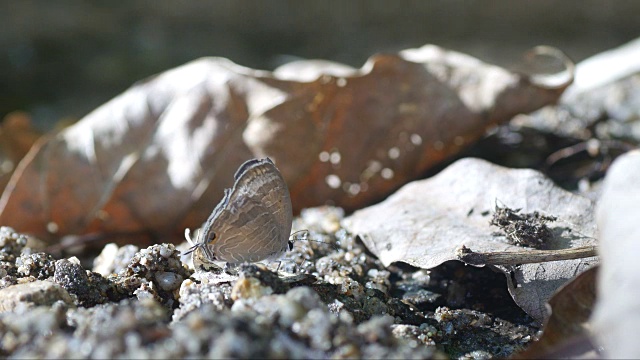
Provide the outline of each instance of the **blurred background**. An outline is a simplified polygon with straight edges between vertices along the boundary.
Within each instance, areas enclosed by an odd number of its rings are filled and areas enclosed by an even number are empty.
[[[297,0],[255,1],[242,0],[230,1],[134,0],[126,1],[18,1],[0,0],[0,117],[16,110],[28,111],[38,129],[47,130],[60,120],[76,120],[123,91],[136,81],[203,56],[221,56],[248,67],[270,70],[290,60],[301,58],[318,58],[336,60],[359,68],[374,52],[392,52],[431,43],[470,54],[486,61],[505,66],[516,61],[522,52],[535,45],[544,44],[556,46],[578,61],[602,51],[616,47],[640,35],[640,1],[609,1],[581,0],[516,2],[487,0],[407,1],[301,1]]]

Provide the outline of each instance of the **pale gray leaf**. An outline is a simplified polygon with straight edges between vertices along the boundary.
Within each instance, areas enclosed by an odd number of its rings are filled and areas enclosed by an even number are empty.
[[[640,358],[640,342],[636,339],[640,329],[640,263],[637,258],[640,251],[640,227],[638,222],[640,218],[640,151],[635,150],[618,158],[610,168],[604,182],[602,195],[598,207],[598,224],[600,228],[600,254],[602,262],[598,277],[598,298],[593,320],[596,336],[604,347],[606,358]]]
[[[407,184],[383,202],[356,212],[344,221],[344,227],[362,238],[366,246],[387,266],[394,262],[401,261],[420,268],[431,268],[456,258],[455,249],[463,245],[477,252],[522,251],[526,248],[510,244],[504,236],[494,234],[499,230],[489,224],[496,203],[527,213],[535,211],[559,218],[548,225],[554,237],[547,243],[547,249],[563,249],[595,245],[594,205],[592,201],[559,188],[553,182],[537,171],[525,169],[507,169],[479,159],[467,158],[456,162],[432,178]],[[587,259],[522,265],[514,267],[498,267],[507,277],[510,292],[517,304],[533,317],[541,322],[546,315],[545,303],[556,289],[568,280],[596,263],[596,257]]]

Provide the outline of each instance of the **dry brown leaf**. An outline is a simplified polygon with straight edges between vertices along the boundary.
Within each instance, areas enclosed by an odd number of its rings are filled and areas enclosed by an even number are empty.
[[[559,289],[548,302],[548,306],[550,314],[549,318],[545,321],[543,333],[539,340],[533,343],[524,351],[512,357],[516,359],[563,358],[567,357],[559,354],[573,354],[572,359],[586,351],[592,350],[588,339],[591,334],[589,321],[596,298],[596,278],[598,266],[585,271]],[[588,346],[577,346],[579,344]]]
[[[387,266],[394,262],[401,261],[417,267],[428,269],[458,258],[456,250],[463,245],[477,252],[494,252],[523,251],[528,249],[512,244],[503,234],[496,234],[497,228],[489,224],[497,202],[526,213],[537,211],[543,214],[557,217],[557,221],[547,224],[553,237],[545,244],[547,249],[561,249],[595,245],[594,203],[590,200],[563,190],[539,172],[526,169],[510,169],[495,165],[479,159],[468,158],[457,161],[432,178],[407,184],[382,203],[357,211],[343,222],[344,226],[353,233],[360,236],[367,247]],[[517,304],[538,321],[542,321],[546,315],[545,304],[555,290],[577,274],[594,265],[596,258],[519,265],[514,267],[497,266],[506,275],[510,293]]]
[[[27,113],[17,111],[6,115],[0,127],[0,190],[4,190],[13,172],[18,164],[36,141],[42,134],[32,127],[30,118]]]
[[[560,84],[541,81],[537,78],[515,74],[464,55],[431,45],[394,54],[373,56],[361,69],[354,70],[342,65],[312,62],[291,64],[272,73],[244,68],[221,58],[205,58],[166,72],[136,85],[90,114],[73,126],[41,142],[21,163],[0,201],[0,222],[50,241],[68,234],[120,234],[146,232],[157,238],[169,238],[180,233],[184,227],[200,226],[222,196],[223,189],[231,185],[234,172],[243,161],[256,157],[270,157],[275,161],[289,185],[295,210],[330,202],[352,210],[379,199],[482,136],[488,127],[508,120],[517,113],[528,112],[555,101],[571,80],[571,74]]]

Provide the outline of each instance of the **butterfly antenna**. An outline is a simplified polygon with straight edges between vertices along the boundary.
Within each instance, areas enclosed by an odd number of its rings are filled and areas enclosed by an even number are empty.
[[[305,229],[306,230],[300,230],[295,232],[290,235],[290,238],[293,238],[295,240],[300,240],[302,239],[298,239],[297,236],[299,234],[304,234],[304,237],[307,237],[309,233],[309,231]]]
[[[293,238],[293,240],[290,240],[290,247],[294,246],[293,245],[293,241],[304,241],[320,243],[328,245],[332,247],[337,250],[338,249],[336,245],[326,242],[318,240],[309,239],[308,237],[310,232],[309,231],[309,230],[304,229],[306,230],[300,230],[295,232],[290,235],[290,238]],[[302,237],[298,238],[296,234],[304,234]]]

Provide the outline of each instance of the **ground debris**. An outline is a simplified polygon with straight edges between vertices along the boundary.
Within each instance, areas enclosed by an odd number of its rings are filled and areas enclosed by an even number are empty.
[[[552,237],[552,233],[546,224],[557,220],[557,217],[544,215],[537,211],[530,213],[520,213],[521,209],[512,209],[507,206],[501,207],[496,204],[494,215],[489,224],[499,227],[507,238],[512,244],[524,247],[529,247],[537,249],[544,249],[548,240]]]

